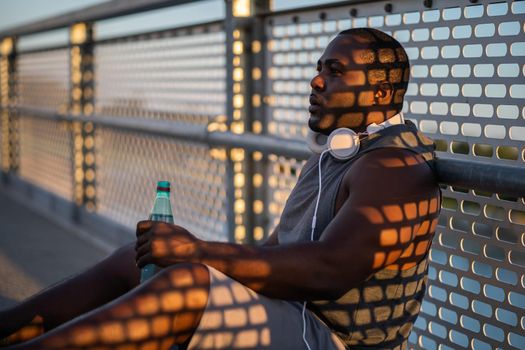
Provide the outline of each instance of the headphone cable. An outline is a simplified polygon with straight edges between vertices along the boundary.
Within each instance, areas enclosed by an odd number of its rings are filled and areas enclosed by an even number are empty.
[[[314,210],[311,227],[311,234],[310,241],[314,241],[314,235],[316,224],[316,219],[318,207],[319,205],[322,188],[322,170],[321,165],[322,159],[325,153],[329,152],[329,148],[321,153],[319,158],[318,165],[318,170],[319,186],[318,193]],[[303,335],[303,340],[308,350],[312,350],[306,338],[306,317],[305,313],[306,307],[306,301],[304,301],[302,310],[303,330],[302,337]]]

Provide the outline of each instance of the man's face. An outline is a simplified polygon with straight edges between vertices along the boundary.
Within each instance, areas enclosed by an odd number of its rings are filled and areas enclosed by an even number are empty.
[[[366,39],[358,38],[353,35],[339,35],[329,44],[318,62],[317,68],[318,74],[310,81],[311,89],[309,113],[310,117],[308,122],[310,129],[327,135],[337,128],[344,127],[360,131],[364,130],[367,124],[371,122],[381,122],[386,118],[382,111],[371,112],[370,107],[377,103],[377,85],[384,80],[384,73],[374,73],[374,70],[366,69],[377,60],[373,51],[366,48]],[[374,106],[375,110],[381,106]],[[383,100],[381,104],[387,104]]]

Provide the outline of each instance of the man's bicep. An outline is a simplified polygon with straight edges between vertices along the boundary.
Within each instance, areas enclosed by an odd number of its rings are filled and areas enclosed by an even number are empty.
[[[335,257],[342,266],[353,266],[350,273],[359,275],[348,278],[365,278],[375,271],[386,267],[398,269],[413,266],[414,261],[421,259],[420,253],[429,245],[429,240],[418,236],[418,232],[424,232],[422,228],[432,211],[437,215],[437,187],[427,165],[414,159],[405,159],[414,155],[403,152],[385,150],[372,154],[353,165],[352,171],[346,179],[349,195],[335,217],[322,234],[320,240],[333,247]],[[429,231],[433,222],[428,222]]]
[[[411,243],[414,228],[410,225],[404,225],[400,222],[390,222],[385,217],[384,208],[366,205],[358,206],[354,205],[349,199],[341,208],[336,216],[322,234],[320,240],[330,246],[335,265],[351,267],[350,269],[344,269],[347,274],[346,278],[358,281],[363,281],[371,274],[387,266],[394,267]],[[393,204],[386,204],[387,207]]]

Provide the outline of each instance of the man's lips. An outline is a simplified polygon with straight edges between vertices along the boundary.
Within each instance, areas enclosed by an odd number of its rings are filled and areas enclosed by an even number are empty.
[[[319,101],[318,97],[312,94],[309,97],[309,101],[310,105],[320,105],[320,101]]]
[[[318,112],[320,110],[321,106],[319,99],[314,95],[312,93],[309,98],[309,102],[310,104],[309,108],[309,112],[314,114]]]
[[[316,114],[320,109],[321,108],[320,105],[310,105],[308,109],[309,113],[314,114]]]

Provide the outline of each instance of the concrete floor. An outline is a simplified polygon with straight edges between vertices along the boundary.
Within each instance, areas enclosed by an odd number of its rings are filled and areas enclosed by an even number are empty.
[[[73,274],[80,272],[106,256],[107,252],[54,222],[50,219],[27,208],[22,204],[14,200],[0,190],[0,309],[7,307]]]

